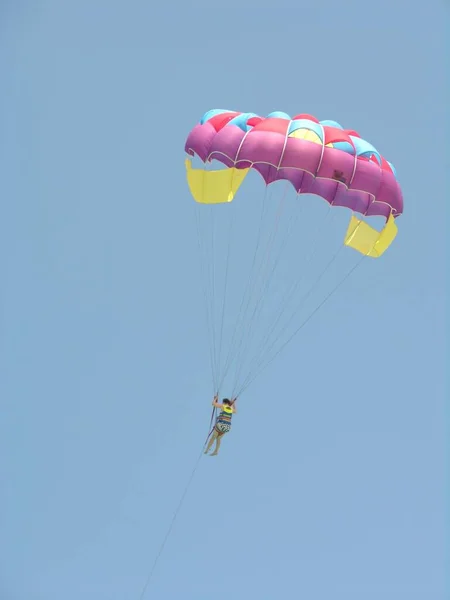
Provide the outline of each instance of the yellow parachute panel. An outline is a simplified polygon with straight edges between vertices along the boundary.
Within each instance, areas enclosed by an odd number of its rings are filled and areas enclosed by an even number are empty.
[[[196,202],[204,204],[217,204],[231,202],[234,198],[239,188],[250,169],[237,169],[234,167],[221,170],[211,171],[207,171],[203,169],[193,169],[191,161],[188,157],[185,161],[188,184],[192,195]]]
[[[292,137],[309,141],[322,145],[322,141],[318,135],[313,131],[309,129],[303,128],[299,128],[290,133],[288,137]]]
[[[395,220],[392,213],[381,232],[376,230],[363,221],[352,215],[346,234],[344,244],[369,257],[377,258],[381,256],[387,249],[391,245],[397,234],[398,230]]]

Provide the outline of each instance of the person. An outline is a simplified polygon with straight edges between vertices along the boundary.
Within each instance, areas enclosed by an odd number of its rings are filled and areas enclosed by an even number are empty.
[[[214,450],[209,456],[217,456],[223,435],[229,432],[231,428],[231,423],[232,415],[237,413],[237,411],[235,406],[236,398],[230,400],[226,398],[220,404],[217,394],[213,399],[212,406],[221,410],[218,416],[209,441],[204,453],[207,454],[215,441],[216,445]]]

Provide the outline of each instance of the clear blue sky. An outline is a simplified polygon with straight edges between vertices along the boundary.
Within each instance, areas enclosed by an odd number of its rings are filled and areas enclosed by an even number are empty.
[[[185,135],[207,109],[218,107],[266,114],[272,111],[307,112],[357,130],[396,165],[406,201],[398,239],[383,259],[360,268],[247,393],[218,459],[203,459],[145,598],[163,599],[445,600],[445,465],[444,247],[445,167],[444,2],[412,3],[408,1],[239,2],[65,1],[2,1],[0,11],[1,334],[0,339],[0,596],[2,600],[132,600],[138,597],[202,444],[209,419],[211,383],[198,268],[194,207],[186,187],[183,150]],[[363,327],[371,342],[361,347],[354,340]]]

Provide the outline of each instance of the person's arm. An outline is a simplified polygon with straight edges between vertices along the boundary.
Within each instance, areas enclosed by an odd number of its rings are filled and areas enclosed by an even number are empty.
[[[236,403],[237,399],[237,398],[236,398],[232,400],[232,405],[233,413],[237,413]]]
[[[213,406],[217,408],[222,408],[222,404],[218,402],[218,396],[216,395],[213,400],[212,405]]]

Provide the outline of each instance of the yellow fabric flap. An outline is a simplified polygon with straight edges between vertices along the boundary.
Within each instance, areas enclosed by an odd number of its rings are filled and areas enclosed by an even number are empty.
[[[322,141],[318,135],[313,131],[309,129],[303,128],[299,128],[290,133],[288,137],[291,137],[313,142],[321,145]]]
[[[398,230],[395,220],[391,213],[381,233],[370,226],[365,222],[353,216],[350,221],[345,238],[345,245],[350,247],[367,256],[377,258],[381,256],[387,249],[391,245],[397,234]]]
[[[202,169],[194,169],[190,159],[186,158],[185,162],[187,175],[188,184],[192,195],[196,202],[206,204],[216,204],[230,202],[232,201],[249,170],[250,169],[236,169],[235,167],[213,171],[209,171]]]

